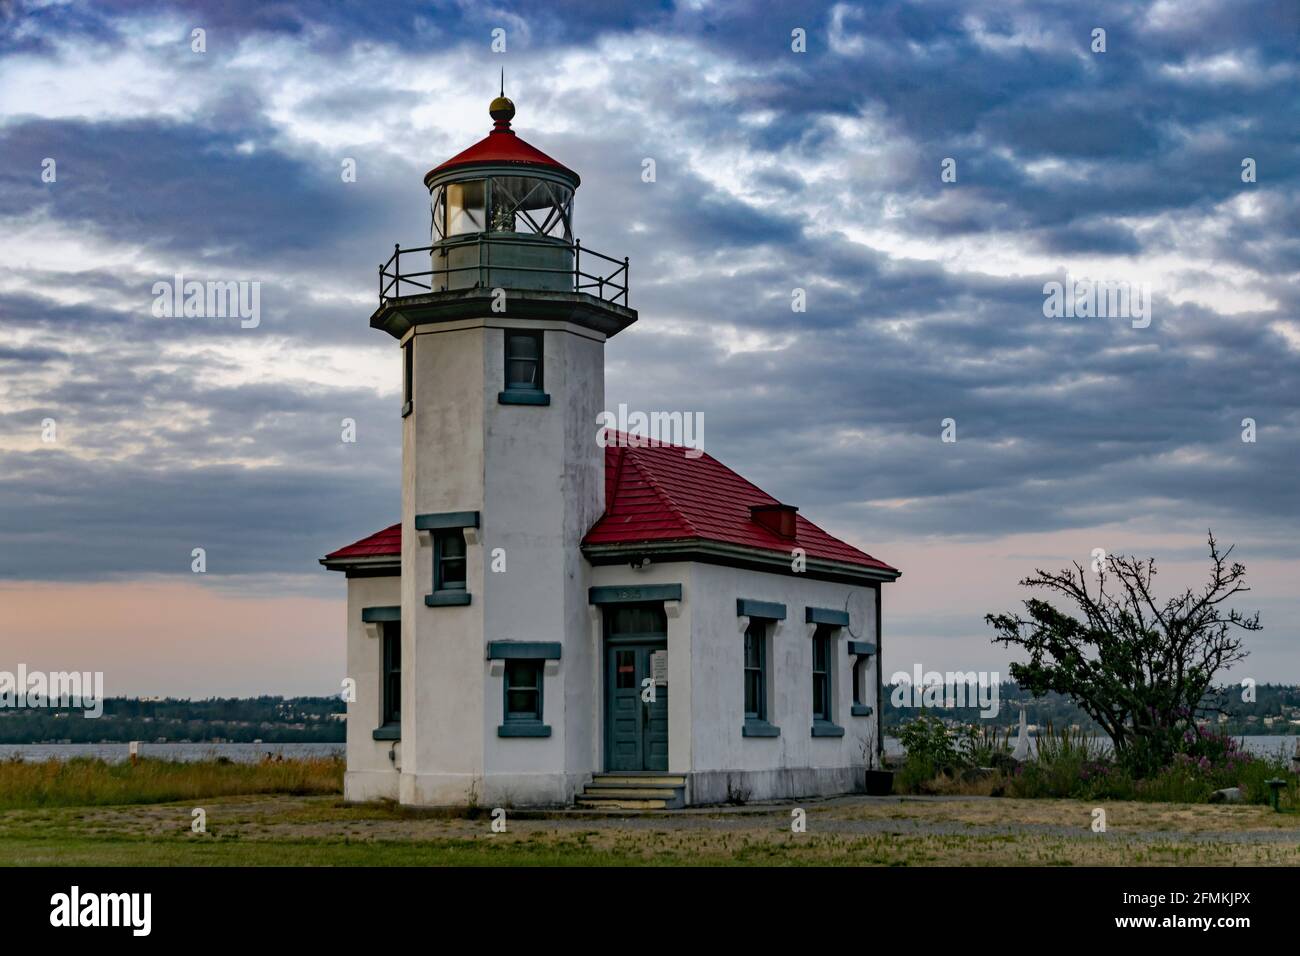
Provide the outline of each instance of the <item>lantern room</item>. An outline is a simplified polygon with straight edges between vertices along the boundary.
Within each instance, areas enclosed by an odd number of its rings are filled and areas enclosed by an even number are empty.
[[[488,111],[495,125],[487,137],[430,171],[424,181],[431,194],[431,291],[445,291],[478,287],[570,291],[574,288],[575,249],[572,219],[574,193],[580,181],[579,175],[519,138],[510,126],[516,108],[504,94],[493,100]]]
[[[501,291],[508,293],[510,314],[513,318],[572,321],[610,337],[637,320],[629,304],[629,259],[611,257],[582,244],[574,232],[574,196],[581,179],[578,174],[520,138],[511,127],[515,105],[502,93],[488,107],[494,125],[488,136],[429,171],[423,181],[429,195],[428,244],[405,248],[397,243],[390,258],[379,265],[379,307],[370,319],[372,327],[381,328],[400,339],[412,325],[453,320],[477,313],[486,305],[494,314],[502,311]]]

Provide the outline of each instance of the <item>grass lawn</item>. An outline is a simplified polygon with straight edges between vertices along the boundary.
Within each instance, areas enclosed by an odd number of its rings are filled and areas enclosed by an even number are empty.
[[[524,865],[1053,865],[1300,865],[1300,816],[1255,807],[1106,802],[1107,833],[1092,832],[1092,805],[1077,801],[956,798],[846,798],[806,802],[807,833],[790,832],[790,806],[624,818],[558,815],[548,818],[509,818],[507,833],[492,833],[490,815],[469,819],[382,805],[347,806],[336,795],[266,794],[161,803],[106,806],[45,806],[0,810],[0,865]],[[207,834],[191,833],[191,810],[199,805],[207,811]]]

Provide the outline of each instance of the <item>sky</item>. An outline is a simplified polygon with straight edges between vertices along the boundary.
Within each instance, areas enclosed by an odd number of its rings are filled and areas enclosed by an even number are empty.
[[[0,1],[0,668],[104,670],[107,694],[336,693],[344,670],[345,580],[318,567],[318,557],[399,519],[401,363],[394,340],[370,327],[378,266],[394,246],[428,242],[424,172],[484,136],[503,67],[519,135],[582,174],[574,221],[583,244],[631,260],[631,301],[641,320],[606,346],[606,406],[702,413],[707,451],[829,531],[904,571],[884,595],[885,670],[1006,670],[1011,653],[993,643],[984,615],[1018,608],[1026,574],[1090,561],[1094,549],[1156,558],[1162,596],[1206,580],[1208,529],[1247,566],[1251,590],[1237,605],[1263,617],[1233,678],[1300,682],[1300,191],[1300,7],[1292,1],[785,3],[149,3]],[[156,317],[153,286],[175,277],[260,283],[261,319]],[[1149,320],[1045,315],[1045,285],[1072,276],[1150,291]],[[342,419],[356,421],[356,442],[341,442]],[[192,549],[204,548],[207,571],[194,573]]]

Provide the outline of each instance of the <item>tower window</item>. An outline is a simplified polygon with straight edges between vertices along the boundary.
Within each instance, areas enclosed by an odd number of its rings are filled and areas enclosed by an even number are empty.
[[[403,396],[402,417],[405,417],[411,413],[413,406],[413,377],[414,373],[413,356],[413,350],[414,336],[403,345]]]
[[[434,591],[466,590],[466,544],[463,528],[443,529],[434,534]]]
[[[539,723],[542,719],[542,678],[544,661],[533,659],[510,659],[505,662],[505,719],[506,723],[523,722]]]
[[[498,395],[501,404],[549,405],[550,398],[543,390],[544,340],[542,331],[523,331],[507,329],[504,334],[504,389]]]
[[[543,387],[542,382],[542,352],[543,340],[541,332],[528,332],[507,330],[505,334],[505,386],[507,390],[520,390],[541,391]]]
[[[468,560],[467,544],[478,540],[465,530],[480,528],[479,511],[417,514],[414,519],[415,531],[430,533],[428,538],[420,537],[421,544],[429,548],[432,559],[432,592],[425,595],[425,605],[431,607],[467,606],[472,602],[467,580]]]

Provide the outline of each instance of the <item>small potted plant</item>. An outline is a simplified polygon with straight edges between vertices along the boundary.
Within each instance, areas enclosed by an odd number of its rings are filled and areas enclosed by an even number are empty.
[[[873,796],[883,796],[893,794],[893,770],[884,769],[876,744],[876,729],[872,726],[861,746],[865,767],[865,789],[867,794]]]

